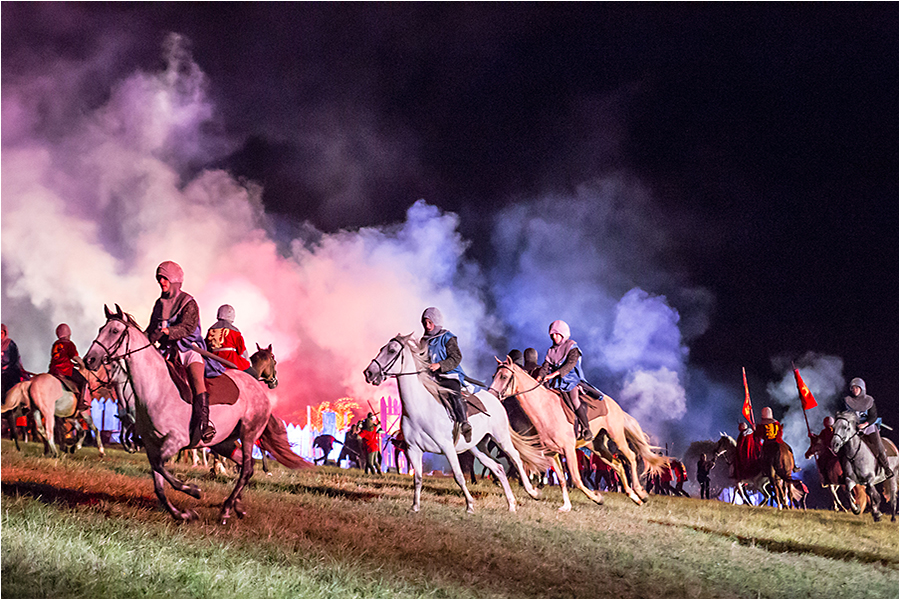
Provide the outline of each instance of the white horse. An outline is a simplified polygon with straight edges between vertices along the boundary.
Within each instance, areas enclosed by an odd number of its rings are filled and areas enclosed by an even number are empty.
[[[477,393],[487,412],[470,415],[469,420],[472,430],[471,443],[460,437],[455,443],[453,439],[453,422],[448,411],[436,397],[437,384],[427,372],[427,360],[411,335],[404,336],[398,335],[385,345],[364,371],[366,382],[378,386],[390,375],[397,378],[402,407],[401,429],[405,440],[409,444],[408,457],[414,472],[414,498],[412,510],[417,512],[420,507],[424,452],[439,453],[445,455],[453,471],[454,478],[465,496],[467,512],[474,513],[474,501],[467,488],[457,454],[469,450],[496,475],[502,486],[511,512],[516,511],[516,501],[503,468],[487,453],[488,434],[499,445],[516,467],[526,492],[536,500],[540,493],[532,486],[522,460],[532,469],[543,471],[550,464],[536,443],[517,434],[510,426],[506,412],[497,398],[486,391]]]
[[[891,521],[896,521],[898,496],[897,474],[889,478],[884,478],[884,472],[879,466],[873,452],[860,436],[857,414],[852,411],[839,412],[835,417],[834,430],[831,447],[840,460],[847,481],[855,485],[863,485],[871,503],[874,521],[878,522],[881,518],[880,506],[881,496],[875,486],[883,482],[887,492],[891,514]],[[888,459],[891,468],[895,473],[898,468],[897,451],[889,439],[881,438],[886,448],[892,450]],[[859,514],[860,509],[853,494],[850,494],[851,508],[855,514]]]
[[[106,309],[107,321],[83,359],[88,368],[111,362],[118,363],[120,376],[124,376],[136,409],[136,429],[142,440],[153,474],[155,492],[160,502],[176,520],[190,520],[197,517],[193,511],[180,511],[165,497],[164,480],[177,490],[197,498],[202,495],[195,484],[186,484],[168,472],[164,464],[180,450],[189,446],[191,405],[183,399],[168,372],[165,360],[132,319],[118,307],[115,314]],[[253,473],[252,449],[256,440],[281,463],[290,468],[300,468],[312,465],[291,451],[284,424],[272,414],[266,387],[244,371],[227,370],[224,375],[233,381],[239,392],[234,404],[215,404],[210,407],[210,421],[215,425],[216,435],[207,446],[222,455],[229,455],[238,440],[241,444],[241,473],[231,494],[223,504],[219,521],[224,524],[235,512],[241,518],[245,513],[240,503],[241,492]]]

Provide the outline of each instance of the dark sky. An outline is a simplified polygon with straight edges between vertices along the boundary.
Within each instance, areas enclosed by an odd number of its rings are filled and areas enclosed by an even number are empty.
[[[581,183],[612,173],[626,173],[650,189],[663,226],[674,237],[664,262],[684,283],[709,289],[715,297],[706,332],[690,342],[690,361],[715,377],[731,377],[745,365],[755,386],[774,378],[771,358],[815,352],[843,357],[845,377],[863,376],[891,426],[897,426],[898,355],[897,80],[897,3],[660,4],[628,3],[477,4],[191,3],[40,5],[5,1],[2,6],[2,83],[38,69],[50,55],[80,60],[105,43],[116,59],[96,63],[96,88],[77,90],[84,112],[107,101],[109,84],[137,68],[158,68],[161,42],[169,31],[184,35],[209,82],[209,92],[219,111],[208,129],[215,146],[184,168],[199,170],[214,165],[263,185],[265,210],[289,223],[310,222],[323,231],[398,222],[417,198],[461,216],[460,232],[473,242],[469,251],[489,272],[493,263],[489,216],[526,198],[574,191]]]

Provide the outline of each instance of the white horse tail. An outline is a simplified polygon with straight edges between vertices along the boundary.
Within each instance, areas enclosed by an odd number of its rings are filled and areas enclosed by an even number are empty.
[[[519,453],[525,467],[529,472],[543,473],[551,466],[552,462],[550,458],[545,454],[543,445],[538,435],[528,436],[523,436],[510,427],[509,430],[511,440],[514,446]]]
[[[293,452],[289,443],[285,426],[283,422],[273,415],[270,415],[269,420],[265,429],[262,433],[259,439],[259,443],[263,451],[267,451],[281,464],[291,469],[295,469],[308,468],[314,465]]]
[[[11,388],[3,399],[2,408],[0,408],[0,414],[5,413],[18,407],[19,406],[26,407],[30,406],[31,402],[29,392],[31,380],[18,383]]]
[[[653,475],[660,474],[669,463],[669,457],[657,455],[655,451],[661,448],[653,446],[649,443],[649,436],[644,432],[635,418],[623,411],[626,438],[634,445],[639,456],[643,459],[644,465],[642,475],[650,474]]]

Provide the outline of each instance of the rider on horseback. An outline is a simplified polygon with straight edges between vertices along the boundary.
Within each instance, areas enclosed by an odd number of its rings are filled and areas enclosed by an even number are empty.
[[[425,332],[420,342],[424,350],[426,346],[430,362],[429,369],[442,386],[450,391],[449,396],[453,411],[453,418],[459,424],[460,430],[467,442],[471,441],[472,429],[467,417],[467,404],[462,395],[462,385],[466,376],[460,365],[462,357],[457,338],[453,333],[443,328],[443,315],[436,307],[429,307],[423,312],[422,321]]]
[[[793,460],[793,452],[789,445],[784,442],[782,438],[783,430],[783,425],[777,420],[773,418],[773,413],[771,407],[764,407],[761,412],[761,421],[756,425],[755,434],[762,442],[760,457],[767,456],[769,452],[781,445],[785,446],[791,453]],[[794,472],[800,471],[794,460]]]
[[[549,380],[545,387],[559,390],[564,400],[577,416],[575,431],[578,438],[588,441],[594,438],[590,428],[586,405],[580,401],[579,395],[580,385],[583,379],[581,363],[582,354],[575,341],[570,338],[570,329],[567,323],[561,320],[556,320],[550,325],[549,332],[553,345],[548,351],[536,378],[539,384]]]
[[[199,306],[192,296],[181,290],[184,275],[181,267],[173,261],[166,261],[157,266],[156,277],[161,289],[161,294],[154,306],[146,333],[151,343],[159,343],[160,350],[167,358],[184,366],[189,374],[194,393],[190,426],[190,446],[196,446],[201,440],[208,443],[215,435],[215,429],[209,421],[209,398],[205,382],[205,371],[211,376],[223,374],[225,367],[216,361],[208,362],[193,348],[194,344],[205,350],[200,324]]]
[[[210,351],[235,365],[238,369],[247,371],[251,366],[243,337],[240,331],[233,323],[235,316],[235,310],[231,305],[223,304],[217,311],[217,321],[208,331],[206,339]]]
[[[70,339],[71,335],[71,329],[66,323],[58,325],[55,332],[58,338],[54,343],[51,349],[51,360],[49,365],[48,372],[58,378],[63,384],[65,388],[74,393],[77,399],[77,412],[87,409],[89,404],[84,397],[84,393],[87,382],[82,373],[74,368],[72,360],[79,356],[76,346]]]
[[[851,395],[844,398],[847,409],[856,413],[858,418],[858,427],[861,437],[866,441],[876,458],[879,465],[884,469],[885,478],[893,477],[880,435],[877,410],[872,397],[866,394],[865,382],[860,378],[854,378],[850,383],[850,389]]]

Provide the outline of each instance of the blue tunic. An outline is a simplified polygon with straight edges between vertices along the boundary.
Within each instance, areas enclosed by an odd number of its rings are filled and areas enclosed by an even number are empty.
[[[438,363],[448,358],[447,345],[448,341],[456,336],[446,329],[444,332],[437,336],[428,339],[428,350],[429,358],[432,363]],[[461,385],[465,383],[464,381],[465,375],[460,365],[458,365],[451,370],[440,374],[446,376],[454,375],[458,377]]]

